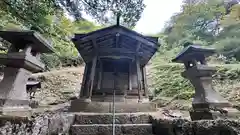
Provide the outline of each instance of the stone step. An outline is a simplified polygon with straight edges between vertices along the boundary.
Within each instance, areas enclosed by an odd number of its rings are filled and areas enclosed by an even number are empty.
[[[113,120],[113,116],[112,113],[77,113],[79,114],[75,114],[75,124],[112,124]],[[116,113],[115,116],[115,123],[118,124],[139,124],[150,123],[149,118],[149,114],[139,113]]]
[[[71,128],[71,135],[112,135],[112,124],[93,124],[89,125],[72,125]],[[152,125],[150,124],[116,124],[115,127],[115,135],[153,135],[152,132]]]
[[[71,102],[71,106],[69,110],[71,112],[94,112],[107,113],[112,112],[113,108],[112,102],[83,102],[83,101],[79,99]],[[116,102],[115,105],[115,112],[118,113],[124,113],[141,112],[153,112],[157,110],[156,105],[155,103],[145,103],[127,102]]]

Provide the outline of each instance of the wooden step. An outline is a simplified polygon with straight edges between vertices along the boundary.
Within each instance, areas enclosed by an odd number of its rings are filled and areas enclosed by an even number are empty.
[[[113,116],[112,113],[78,113],[80,114],[75,114],[75,124],[112,124],[113,120]],[[149,115],[145,113],[116,113],[115,116],[115,123],[118,124],[139,124],[150,123],[149,119]]]
[[[71,135],[112,135],[112,124],[94,124],[88,125],[90,124],[86,124],[84,125],[72,125],[71,128]],[[153,135],[152,132],[152,125],[150,124],[116,124],[115,127],[115,135]]]

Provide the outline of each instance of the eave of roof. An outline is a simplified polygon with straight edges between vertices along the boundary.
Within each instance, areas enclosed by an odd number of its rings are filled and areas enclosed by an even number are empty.
[[[115,25],[105,28],[94,31],[89,33],[83,34],[75,34],[75,37],[71,40],[74,42],[81,40],[83,41],[85,40],[89,40],[90,38],[96,34],[97,35],[102,32],[106,31],[108,34],[108,32],[111,33],[119,32],[121,34],[125,34],[123,33],[127,34],[125,32],[131,33],[138,37],[141,41],[139,42],[143,41],[146,44],[151,46],[154,47],[158,48],[161,45],[158,42],[158,37],[155,37],[145,36],[134,31],[122,26],[118,25]],[[114,31],[115,30],[117,31]]]

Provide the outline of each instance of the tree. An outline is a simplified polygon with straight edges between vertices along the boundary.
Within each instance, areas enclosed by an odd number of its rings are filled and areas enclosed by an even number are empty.
[[[143,0],[70,0],[58,0],[59,3],[72,15],[78,20],[82,18],[82,11],[86,11],[86,13],[94,18],[103,24],[108,24],[108,23],[111,19],[115,20],[118,13],[120,13],[124,23],[128,24],[129,27],[134,26],[135,26],[136,22],[140,19],[141,14],[145,6],[143,2]]]
[[[82,19],[83,20],[74,21],[70,20],[65,14],[62,9],[54,6],[55,3],[46,3],[52,0],[37,0],[33,2],[26,0],[4,0],[0,2],[0,30],[10,30],[23,29],[34,30],[42,34],[53,46],[55,50],[55,53],[50,55],[43,55],[44,62],[50,67],[58,66],[61,62],[62,56],[64,61],[68,61],[65,59],[71,59],[79,55],[73,44],[71,40],[72,37],[75,32],[89,32],[98,29],[94,24],[86,20]],[[8,43],[1,39],[0,38],[1,45],[8,47],[9,45]]]
[[[0,8],[4,10],[9,12],[15,16],[18,16],[18,18],[23,20],[25,24],[37,26],[44,18],[47,15],[58,14],[55,12],[67,12],[77,20],[81,20],[84,19],[81,13],[85,12],[92,17],[102,24],[108,24],[111,19],[116,18],[116,13],[121,13],[122,17],[124,23],[128,24],[129,27],[134,26],[139,19],[144,8],[143,0],[37,0],[33,1],[25,0],[2,0],[0,3]],[[42,29],[44,28],[39,27]]]
[[[213,42],[214,38],[219,32],[219,21],[225,13],[225,9],[223,5],[219,5],[219,2],[213,1],[210,1],[206,2],[201,2],[193,4],[191,4],[187,3],[182,6],[182,11],[171,18],[169,27],[165,27],[165,33],[169,36],[166,38],[167,42],[170,46],[179,44],[181,40],[203,40],[209,43],[209,44]]]
[[[222,30],[219,34],[214,45],[219,51],[219,52],[223,54],[228,58],[234,57],[235,58],[239,61],[240,61],[240,56],[238,55],[240,52],[240,39],[239,41],[240,35],[240,5],[238,4],[234,4],[236,5],[232,6],[228,14],[226,16],[225,15],[221,21]]]

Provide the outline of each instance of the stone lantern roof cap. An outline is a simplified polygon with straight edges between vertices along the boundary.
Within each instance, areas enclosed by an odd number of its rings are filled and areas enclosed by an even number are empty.
[[[185,47],[182,52],[181,52],[171,61],[174,62],[179,63],[183,63],[187,61],[196,60],[198,61],[206,58],[207,57],[208,57],[214,54],[215,52],[216,54],[216,50],[213,48],[206,48],[199,45],[190,45],[186,47]]]
[[[20,31],[0,31],[0,37],[1,37],[5,40],[9,42],[13,45],[20,49],[22,49],[27,45],[31,45],[34,51],[36,51],[42,53],[54,53],[52,45],[38,33],[34,31],[30,30],[22,30]]]

